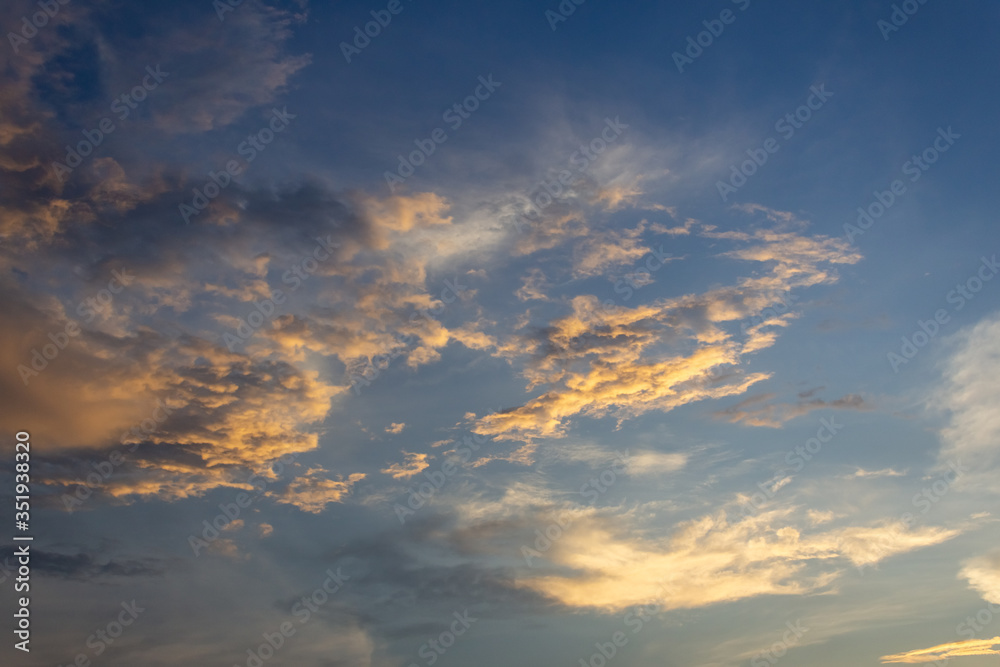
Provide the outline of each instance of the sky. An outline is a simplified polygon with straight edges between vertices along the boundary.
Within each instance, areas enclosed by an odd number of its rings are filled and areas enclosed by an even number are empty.
[[[1000,553],[998,549],[1000,316],[996,170],[1000,6],[926,1],[614,3],[590,0],[497,3],[214,0],[149,3],[7,0],[0,12],[0,397],[0,500],[7,529],[0,552],[5,666],[536,667],[995,665],[1000,651]]]

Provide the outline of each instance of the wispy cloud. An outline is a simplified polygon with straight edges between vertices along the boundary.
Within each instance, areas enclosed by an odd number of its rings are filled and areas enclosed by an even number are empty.
[[[881,660],[883,664],[920,664],[955,658],[994,655],[1000,655],[1000,636],[991,639],[979,640],[968,640],[939,645],[931,648],[915,650],[897,654],[882,656]]]

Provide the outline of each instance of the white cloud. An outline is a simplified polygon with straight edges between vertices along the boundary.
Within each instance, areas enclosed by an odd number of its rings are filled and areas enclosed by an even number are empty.
[[[960,487],[1000,490],[996,472],[1000,459],[1000,450],[996,447],[1000,438],[1000,412],[997,408],[997,379],[1000,375],[1000,314],[994,314],[958,334],[952,339],[958,346],[945,363],[943,386],[936,398],[937,402],[951,412],[950,422],[942,431],[943,444],[940,455],[940,465],[947,468],[949,461],[956,461],[972,469],[955,483]]]

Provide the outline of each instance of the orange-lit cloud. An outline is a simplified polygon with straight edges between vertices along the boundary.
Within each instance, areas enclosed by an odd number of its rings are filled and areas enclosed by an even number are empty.
[[[395,479],[404,479],[412,477],[418,474],[429,467],[429,455],[425,453],[417,453],[403,452],[406,462],[393,464],[381,470],[382,473],[389,475]]]
[[[743,374],[739,367],[743,356],[773,344],[776,336],[759,324],[743,342],[724,326],[758,313],[792,288],[835,282],[838,276],[828,265],[855,263],[861,259],[840,239],[801,236],[792,232],[761,230],[753,232],[716,232],[706,227],[703,236],[745,243],[746,247],[723,253],[722,257],[762,263],[768,269],[753,277],[739,280],[736,285],[630,307],[620,304],[608,309],[594,296],[576,296],[570,303],[573,313],[553,320],[544,331],[544,339],[521,336],[498,346],[498,354],[509,358],[529,354],[523,373],[528,380],[528,389],[544,383],[551,388],[515,409],[481,418],[475,431],[501,439],[529,441],[537,437],[563,437],[570,419],[578,415],[593,417],[614,416],[620,421],[652,411],[667,411],[695,401],[741,394],[754,384],[769,377],[767,372]]]
[[[598,609],[614,613],[634,605],[656,603],[666,609],[693,608],[762,595],[815,593],[828,587],[838,578],[844,563],[863,565],[945,541],[961,533],[958,529],[924,528],[910,531],[888,524],[842,528],[824,532],[804,533],[787,523],[787,513],[777,511],[731,523],[723,515],[707,516],[683,524],[668,540],[660,541],[639,536],[616,519],[600,518],[595,514],[574,519],[547,551],[536,554],[537,559],[559,567],[558,571],[522,575],[519,584],[570,607]]]
[[[881,660],[883,664],[895,663],[893,664],[919,664],[964,657],[1000,655],[1000,636],[991,639],[977,640],[968,640],[939,645],[931,648],[910,651],[892,655],[882,656]]]
[[[328,504],[341,502],[357,482],[365,478],[364,473],[353,473],[346,478],[330,479],[324,470],[315,468],[296,478],[289,486],[277,502],[293,505],[306,512],[318,514],[322,512]]]

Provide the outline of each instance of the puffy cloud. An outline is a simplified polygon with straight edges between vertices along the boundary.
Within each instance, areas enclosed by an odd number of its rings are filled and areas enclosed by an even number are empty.
[[[333,397],[347,390],[321,380],[316,370],[301,370],[280,360],[254,360],[191,336],[168,337],[141,327],[120,336],[86,328],[75,337],[67,339],[65,347],[27,386],[7,374],[0,389],[17,412],[0,418],[15,429],[14,421],[31,417],[33,436],[45,440],[50,454],[74,452],[83,466],[53,467],[45,482],[57,486],[73,486],[90,471],[84,464],[88,459],[107,459],[109,449],[127,452],[128,463],[101,487],[111,496],[156,495],[166,499],[199,494],[218,485],[247,486],[247,470],[266,470],[269,462],[284,455],[316,449],[319,433],[315,426],[328,414]],[[32,363],[32,350],[48,343],[47,332],[61,333],[66,324],[61,310],[50,318],[24,301],[13,299],[8,312],[19,315],[20,331],[0,331],[8,343],[1,352],[11,367]]]

